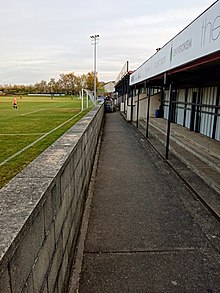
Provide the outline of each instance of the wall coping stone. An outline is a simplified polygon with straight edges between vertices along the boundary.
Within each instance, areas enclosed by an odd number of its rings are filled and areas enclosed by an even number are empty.
[[[19,173],[2,188],[0,190],[0,274],[6,268],[8,261],[13,255],[20,241],[39,212],[46,199],[47,191],[51,191],[54,185],[53,183],[55,179],[62,171],[68,162],[68,159],[83,136],[88,126],[99,111],[102,105],[97,105],[87,114],[64,134],[53,144],[50,146]]]

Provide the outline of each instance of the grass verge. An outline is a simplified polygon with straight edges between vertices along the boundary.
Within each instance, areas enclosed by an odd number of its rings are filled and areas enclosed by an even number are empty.
[[[13,97],[0,97],[0,165],[0,188],[4,186],[7,182],[17,174],[49,146],[54,142],[71,127],[83,117],[87,113],[91,110],[91,102],[89,104],[90,108],[87,109],[81,112],[81,99],[66,97],[54,98],[53,100],[49,97],[25,97],[18,99],[18,110],[12,108],[12,103]],[[37,140],[39,138],[40,140],[14,157],[13,156]],[[64,123],[70,119],[70,122]],[[46,137],[40,139],[43,135]],[[60,128],[60,124],[64,124]],[[51,131],[56,128],[56,130]]]

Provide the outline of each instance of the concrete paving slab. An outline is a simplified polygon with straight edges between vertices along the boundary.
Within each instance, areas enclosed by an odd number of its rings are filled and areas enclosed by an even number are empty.
[[[106,120],[94,189],[84,253],[84,257],[79,288],[79,293],[107,292],[148,292],[153,293],[166,292],[196,292],[220,292],[220,260],[219,256],[220,242],[220,230],[219,223],[216,219],[202,203],[196,199],[189,189],[183,182],[132,126],[128,123],[117,112],[106,115]],[[183,168],[182,163],[178,167]]]
[[[137,253],[91,254],[86,254],[85,259],[85,264],[80,287],[79,293],[114,293],[121,292],[125,293],[129,292],[134,293],[158,293],[163,292],[168,293],[203,293],[207,292],[218,293],[219,291],[220,277],[219,272],[220,266],[218,254],[205,254],[198,251],[176,251],[174,252],[155,252]]]
[[[217,167],[220,163],[218,156],[220,143],[218,141],[214,141],[200,134],[189,131],[183,127],[175,124],[171,127],[176,128],[175,132],[180,130],[182,133],[182,145],[187,142],[184,139],[191,135],[190,143],[188,143],[189,148],[191,148],[191,143],[194,137],[194,141],[198,140],[197,145],[201,143],[199,148],[202,156],[206,156],[202,150],[203,148],[208,149],[210,154],[214,154],[216,159],[216,164],[207,164],[205,160],[201,160],[192,153],[187,150],[176,143],[175,140],[171,141],[170,148],[169,158],[168,162],[188,183],[197,193],[202,200],[207,203],[210,209],[220,218],[220,174]],[[156,129],[150,125],[150,130],[149,141],[158,152],[163,156],[165,155],[165,136],[162,131],[156,130],[159,128],[163,129],[165,125],[165,119],[153,119],[153,123],[156,123],[158,127]],[[144,129],[142,128],[139,130],[143,133]],[[160,123],[155,121],[160,120]],[[144,124],[139,123],[144,127]]]

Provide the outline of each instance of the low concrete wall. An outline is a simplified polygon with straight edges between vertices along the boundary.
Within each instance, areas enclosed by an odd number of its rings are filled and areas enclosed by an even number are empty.
[[[0,190],[0,293],[18,293],[23,292],[27,293],[38,292],[67,292],[65,289],[67,285],[72,264],[88,186],[92,169],[95,152],[103,118],[104,108],[102,104],[96,107],[67,132]]]

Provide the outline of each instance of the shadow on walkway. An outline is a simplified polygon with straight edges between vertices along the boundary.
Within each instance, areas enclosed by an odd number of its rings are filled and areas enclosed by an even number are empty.
[[[145,292],[153,293],[166,292],[191,293],[220,292],[220,260],[219,256],[220,246],[220,231],[219,222],[193,194],[163,159],[154,151],[149,143],[136,131],[132,125],[126,122],[120,114],[116,112],[107,114],[103,133],[96,177],[83,256],[83,261],[78,293],[108,293]]]

